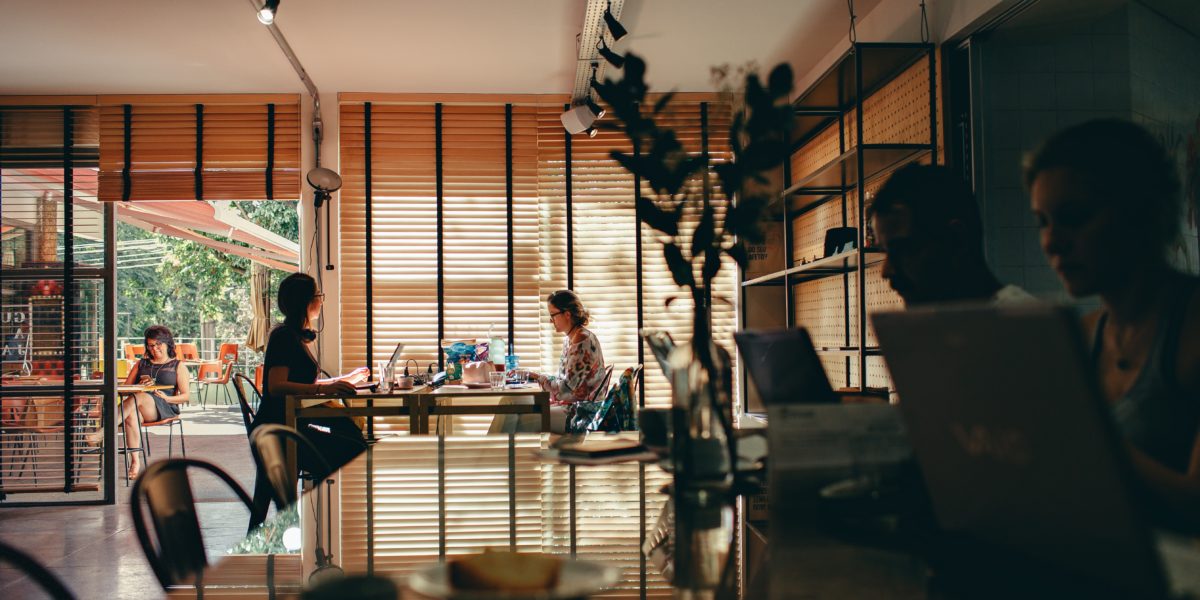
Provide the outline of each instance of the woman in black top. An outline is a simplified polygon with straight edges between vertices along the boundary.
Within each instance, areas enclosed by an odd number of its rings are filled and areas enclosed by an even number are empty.
[[[131,449],[140,448],[141,442],[137,419],[138,412],[143,422],[159,421],[180,414],[179,405],[189,400],[189,376],[186,367],[176,358],[175,343],[169,329],[159,324],[146,329],[144,335],[145,355],[128,374],[125,384],[157,385],[174,386],[167,389],[149,392],[139,392],[127,395],[122,400],[126,446]],[[129,452],[130,462],[127,476],[131,479],[136,478],[142,466],[140,453]]]
[[[364,369],[357,370],[345,376],[331,379],[318,379],[319,365],[309,346],[317,336],[310,326],[320,315],[324,294],[319,291],[313,277],[303,273],[295,273],[284,279],[278,289],[277,304],[286,319],[270,333],[264,356],[263,400],[254,421],[255,428],[262,423],[284,424],[285,398],[290,395],[326,394],[345,397],[356,393],[352,380],[364,377]],[[353,458],[365,448],[360,430],[349,417],[332,417],[298,421],[297,428],[315,444],[330,467],[335,470]],[[302,451],[298,458],[300,468],[319,477],[325,475]]]

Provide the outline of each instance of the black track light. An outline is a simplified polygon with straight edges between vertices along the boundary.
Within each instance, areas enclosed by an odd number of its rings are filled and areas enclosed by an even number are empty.
[[[593,100],[589,97],[586,101],[586,104],[589,108],[595,115],[597,119],[599,119],[605,116],[606,112],[604,108],[600,106]]]
[[[616,53],[609,48],[607,46],[603,39],[601,39],[601,44],[598,49],[599,54],[610,64],[615,68],[621,69],[625,61],[625,56]]]
[[[603,17],[613,40],[616,41],[627,35],[627,31],[614,16],[611,11],[611,2],[608,2]]]
[[[262,8],[258,13],[257,17],[260,22],[265,25],[271,25],[274,21],[275,16],[280,2],[280,0],[265,0]]]

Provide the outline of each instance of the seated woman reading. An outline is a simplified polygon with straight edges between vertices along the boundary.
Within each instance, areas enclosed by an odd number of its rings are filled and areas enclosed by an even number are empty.
[[[1092,121],[1058,132],[1028,159],[1024,176],[1040,229],[1042,250],[1072,297],[1099,296],[1101,308],[1085,317],[1085,331],[1092,335],[1092,350],[1102,392],[1110,403],[1116,424],[1129,443],[1134,466],[1150,495],[1172,522],[1200,528],[1200,280],[1173,267],[1169,257],[1179,240],[1183,202],[1173,160],[1147,131],[1132,123],[1113,119]]]

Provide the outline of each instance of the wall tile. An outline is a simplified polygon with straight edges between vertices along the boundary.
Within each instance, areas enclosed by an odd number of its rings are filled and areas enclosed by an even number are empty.
[[[1021,150],[1028,151],[1034,149],[1045,139],[1054,133],[1058,128],[1058,113],[1054,111],[1032,111],[1027,111],[1021,115]]]
[[[987,120],[988,142],[989,146],[1000,149],[1020,149],[1020,111],[1014,110],[995,110],[983,116]]]
[[[1055,76],[1051,73],[1044,73],[1026,72],[1020,74],[1020,108],[1025,110],[1050,109],[1055,108]]]
[[[1062,39],[1055,44],[1056,66],[1056,71],[1060,73],[1069,72],[1088,72],[1092,70],[1093,53],[1092,48],[1092,35],[1071,35]]]
[[[1132,104],[1131,99],[1132,80],[1127,74],[1104,73],[1095,73],[1093,77],[1093,108],[1107,110],[1130,110]]]
[[[1127,37],[1119,35],[1098,35],[1093,38],[1092,50],[1093,54],[1093,68],[1094,72],[1117,73],[1126,73],[1130,71],[1131,58],[1130,53],[1130,42]]]
[[[1093,79],[1091,73],[1059,73],[1055,77],[1057,107],[1061,109],[1088,109],[1093,107]]]

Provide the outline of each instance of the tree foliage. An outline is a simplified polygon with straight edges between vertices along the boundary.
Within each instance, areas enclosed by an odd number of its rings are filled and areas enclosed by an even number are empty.
[[[213,323],[212,336],[238,342],[246,336],[253,313],[249,293],[251,261],[194,242],[157,234],[123,223],[118,223],[117,242],[156,239],[165,251],[163,260],[155,265],[121,269],[122,259],[134,259],[137,255],[119,254],[117,290],[117,331],[119,337],[140,337],[145,328],[153,324],[166,325],[178,339],[202,336],[204,323]],[[246,219],[290,240],[299,240],[299,224],[296,203],[281,201],[246,201],[233,203]],[[272,270],[272,290],[286,273]],[[213,239],[242,246],[246,245],[217,235],[207,235]]]

